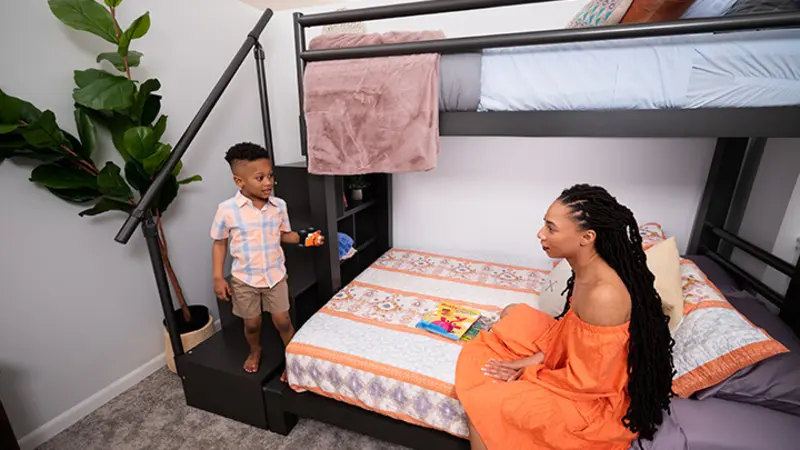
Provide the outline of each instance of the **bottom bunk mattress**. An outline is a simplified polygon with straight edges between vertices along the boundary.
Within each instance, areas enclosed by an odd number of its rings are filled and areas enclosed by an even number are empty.
[[[307,390],[414,424],[441,430],[460,437],[468,437],[466,415],[455,394],[455,367],[463,342],[442,337],[414,327],[424,314],[443,301],[478,309],[490,324],[496,321],[503,307],[512,303],[526,303],[538,308],[538,290],[548,271],[481,262],[392,248],[336,295],[299,330],[287,349],[287,369],[289,384],[297,391]]]
[[[503,308],[511,303],[525,303],[554,316],[561,312],[558,304],[543,305],[538,295],[556,283],[549,271],[484,262],[392,248],[337,294],[302,326],[286,350],[288,382],[295,391],[309,391],[410,423],[439,430],[464,438],[468,436],[467,417],[456,396],[454,384],[457,360],[465,341],[455,341],[415,327],[423,315],[443,301],[479,309],[489,325],[497,321]],[[674,354],[676,374],[672,388],[682,399],[681,404],[694,405],[695,401],[687,399],[700,390],[715,385],[739,370],[783,351],[783,347],[762,330],[750,324],[728,301],[701,269],[691,260],[681,258],[680,267],[684,303],[683,320],[673,334],[676,342]],[[666,448],[683,431],[678,426],[666,429],[648,450]],[[714,438],[724,439],[726,432],[719,431]],[[713,448],[740,448],[733,445]]]

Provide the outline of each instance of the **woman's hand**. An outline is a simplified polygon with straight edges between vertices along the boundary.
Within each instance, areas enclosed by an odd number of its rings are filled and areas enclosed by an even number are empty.
[[[544,353],[540,352],[530,357],[518,360],[510,361],[490,360],[482,369],[485,375],[503,381],[513,381],[519,379],[524,372],[525,368],[533,365],[540,364],[544,361]]]

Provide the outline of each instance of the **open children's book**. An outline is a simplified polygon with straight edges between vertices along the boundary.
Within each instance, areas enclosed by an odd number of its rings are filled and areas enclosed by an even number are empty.
[[[442,302],[434,309],[425,314],[416,327],[422,329],[429,331],[454,340],[458,340],[468,336],[468,340],[475,336],[480,330],[478,328],[473,334],[472,329],[476,322],[483,323],[480,319],[481,315],[480,311],[470,308],[460,306],[450,303]]]

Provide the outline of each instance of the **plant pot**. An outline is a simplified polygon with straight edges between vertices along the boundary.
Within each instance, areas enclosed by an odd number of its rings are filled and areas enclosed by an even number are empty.
[[[192,316],[192,320],[189,324],[184,320],[183,315],[180,309],[173,311],[185,353],[212,336],[215,333],[214,320],[207,307],[202,305],[194,305],[189,307]],[[174,360],[174,355],[168,333],[166,327],[166,320],[162,321],[164,328],[165,354],[168,369],[174,373],[177,373]]]
[[[363,193],[362,189],[352,189],[351,192],[351,199],[356,202],[364,200],[363,199]]]

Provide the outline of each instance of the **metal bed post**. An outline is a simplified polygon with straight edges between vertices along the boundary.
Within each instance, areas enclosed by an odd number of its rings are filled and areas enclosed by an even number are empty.
[[[305,27],[299,23],[304,14],[297,12],[293,14],[295,48],[296,70],[298,94],[299,116],[299,121],[301,145],[301,155],[307,157],[307,147],[306,124],[304,116],[304,91],[303,82],[306,63],[300,56],[306,49],[306,44]]]
[[[748,138],[719,138],[715,150],[702,198],[699,204],[691,234],[691,239],[687,248],[687,254],[697,254],[701,246],[717,251],[720,239],[707,229],[707,224],[722,228],[726,223],[729,211],[734,195],[748,144]]]
[[[734,234],[738,234],[744,217],[749,199],[759,168],[762,156],[763,156],[767,140],[766,138],[751,138],[747,147],[742,167],[730,206],[724,229]],[[733,246],[722,241],[719,251],[721,255],[727,258],[731,258],[733,251]]]

